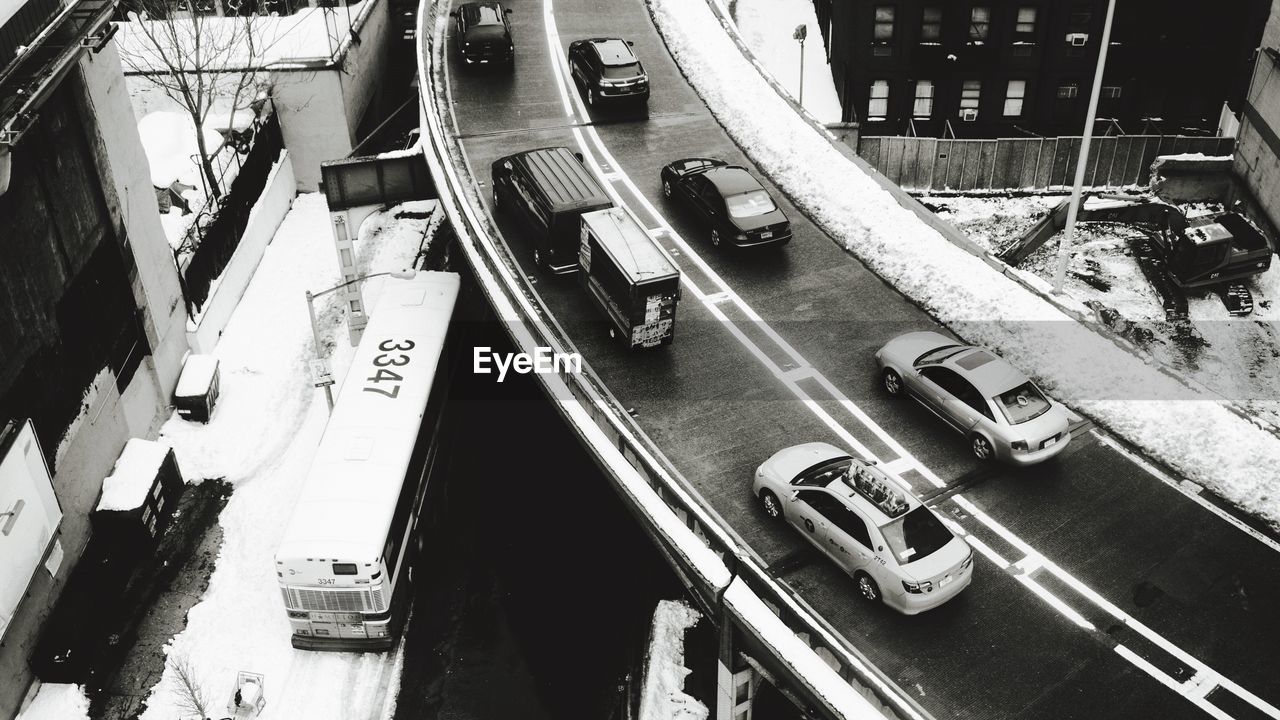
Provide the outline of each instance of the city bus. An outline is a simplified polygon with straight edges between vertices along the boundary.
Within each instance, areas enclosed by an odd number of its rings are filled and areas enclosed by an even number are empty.
[[[421,550],[417,526],[437,457],[450,367],[446,346],[460,283],[457,273],[419,272],[412,280],[388,279],[361,339],[275,557],[276,570],[296,649],[375,652],[391,648],[407,613],[414,560]]]

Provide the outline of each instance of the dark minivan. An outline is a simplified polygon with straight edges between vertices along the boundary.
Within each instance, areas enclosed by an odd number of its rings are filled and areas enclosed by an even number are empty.
[[[496,211],[508,211],[521,221],[522,229],[527,231],[532,241],[534,262],[538,267],[560,275],[578,270],[578,253],[580,217],[583,213],[613,207],[613,203],[591,173],[582,165],[581,156],[562,146],[523,151],[497,160],[492,165],[493,204]]]
[[[461,5],[450,15],[456,18],[457,28],[456,40],[460,54],[466,64],[494,64],[510,66],[514,65],[514,47],[506,17],[511,11],[502,7],[498,2],[469,2]]]

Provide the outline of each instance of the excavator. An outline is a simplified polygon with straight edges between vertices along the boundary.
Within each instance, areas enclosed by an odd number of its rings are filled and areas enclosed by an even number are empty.
[[[1168,320],[1182,320],[1187,318],[1186,291],[1208,288],[1216,292],[1232,316],[1245,316],[1253,311],[1253,299],[1245,280],[1269,269],[1275,250],[1271,240],[1256,224],[1238,212],[1224,211],[1188,218],[1177,207],[1140,197],[1097,193],[1081,203],[1078,220],[1122,223],[1142,230],[1141,236],[1130,241],[1133,254],[1146,278],[1162,298]],[[1070,200],[1065,200],[1045,218],[999,252],[998,257],[1015,267],[1064,227]]]

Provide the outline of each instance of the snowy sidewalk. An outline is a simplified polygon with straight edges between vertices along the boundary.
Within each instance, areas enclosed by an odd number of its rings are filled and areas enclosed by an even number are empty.
[[[160,441],[172,444],[187,481],[222,477],[235,489],[219,520],[225,538],[207,591],[188,616],[187,628],[166,647],[170,664],[148,700],[142,720],[170,720],[191,715],[222,717],[239,669],[265,674],[263,719],[355,720],[384,718],[394,704],[399,658],[383,654],[312,653],[293,650],[272,557],[327,420],[326,406],[311,383],[308,362],[314,355],[304,291],[319,291],[341,281],[330,235],[330,219],[323,195],[301,194],[275,236],[216,349],[221,365],[221,396],[210,424],[202,425],[172,417],[161,429]],[[413,265],[428,221],[422,218],[395,220],[395,213],[413,209],[420,216],[435,203],[426,201],[404,204],[366,220],[356,245],[362,274],[402,269]],[[336,378],[341,382],[352,353],[336,299],[315,308]],[[78,688],[49,685],[20,720],[73,720],[82,717]],[[173,669],[174,662],[186,664],[205,702],[202,710],[191,706],[190,693],[179,692]],[[374,308],[384,278],[374,278],[364,284],[365,303]]]

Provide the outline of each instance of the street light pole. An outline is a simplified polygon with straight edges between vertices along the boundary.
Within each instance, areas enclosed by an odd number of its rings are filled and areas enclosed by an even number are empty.
[[[315,360],[323,361],[322,342],[313,303],[315,299],[349,286],[376,277],[389,275],[398,279],[412,279],[417,275],[417,270],[404,270],[402,271],[388,271],[368,274],[347,281],[317,293],[313,293],[309,290],[305,291],[307,306],[313,336]],[[334,405],[330,381],[323,385],[329,411],[333,411]]]
[[[306,290],[306,295],[307,305],[313,337],[314,347],[314,356],[318,359],[322,359],[322,345],[315,313],[313,305],[313,301],[316,296],[312,294],[310,290]],[[331,387],[329,384],[324,384],[324,389],[327,405],[330,412],[333,410],[334,404]]]
[[[1059,246],[1057,267],[1054,275],[1052,291],[1061,294],[1070,256],[1070,248],[1073,241],[1074,230],[1080,203],[1084,175],[1087,164],[1092,135],[1108,49],[1116,0],[1109,0],[1106,13],[1098,60],[1092,85],[1081,147],[1077,163],[1064,234]]]
[[[793,32],[793,38],[799,41],[800,54],[799,73],[799,82],[798,103],[803,108],[804,67],[804,43],[807,36],[807,24],[799,24]]]

